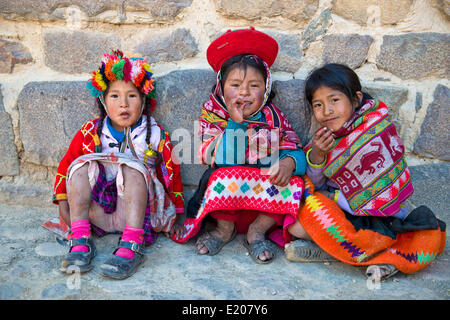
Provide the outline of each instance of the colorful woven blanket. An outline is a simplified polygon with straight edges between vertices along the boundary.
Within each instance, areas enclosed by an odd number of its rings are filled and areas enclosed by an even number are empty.
[[[393,123],[389,117],[387,106],[382,101],[366,100],[364,104],[343,127],[335,133],[336,143],[328,154],[326,163],[322,170],[325,175],[337,184],[345,196],[355,215],[386,216],[392,216],[400,210],[400,206],[407,198],[413,194],[413,187],[410,180],[410,174],[404,156],[404,147]]]
[[[361,228],[357,229],[335,202],[322,194],[314,191],[313,184],[304,176],[306,185],[305,194],[305,201],[299,213],[298,218],[305,230],[320,247],[335,258],[347,264],[362,266],[380,264],[391,264],[404,273],[413,273],[426,267],[440,254],[444,251],[446,238],[445,223],[437,219],[431,211],[419,212],[413,210],[405,221],[393,218],[361,217],[352,217],[356,219],[386,219],[396,219],[397,225],[403,224],[404,231],[397,233],[393,236],[388,236],[370,229]]]
[[[202,203],[195,218],[186,218],[184,224],[188,232],[180,239],[173,237],[174,241],[181,243],[185,242],[197,234],[201,226],[202,220],[211,212],[222,210],[240,210],[241,212],[250,211],[273,213],[292,216],[294,221],[297,216],[304,188],[304,184],[302,178],[293,175],[287,187],[279,187],[272,184],[269,180],[269,175],[261,174],[262,170],[255,168],[239,166],[222,168],[215,170],[209,179],[208,186]]]

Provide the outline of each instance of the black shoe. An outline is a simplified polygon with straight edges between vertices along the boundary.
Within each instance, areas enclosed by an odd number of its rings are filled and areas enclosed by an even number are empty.
[[[100,266],[102,275],[105,276],[121,280],[127,278],[135,273],[138,267],[144,262],[145,256],[145,249],[144,244],[140,244],[119,240],[118,248],[114,251],[111,257]],[[128,259],[115,255],[115,254],[120,247],[129,249],[134,252],[134,256],[132,259]]]

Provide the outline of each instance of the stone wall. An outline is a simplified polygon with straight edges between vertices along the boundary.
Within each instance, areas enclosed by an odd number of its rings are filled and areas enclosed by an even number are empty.
[[[104,52],[116,47],[125,52],[138,52],[149,58],[156,76],[158,106],[153,116],[167,129],[173,132],[174,145],[188,138],[194,146],[194,124],[215,80],[215,75],[207,64],[205,53],[209,43],[224,31],[252,26],[273,36],[279,42],[280,52],[273,67],[277,105],[284,110],[303,142],[307,142],[317,125],[304,107],[302,90],[306,76],[314,68],[328,62],[346,63],[357,71],[366,90],[386,102],[405,144],[410,165],[450,160],[449,137],[450,0],[255,0],[249,1],[227,0],[105,0],[95,1],[68,0],[2,0],[0,4],[0,188],[0,202],[49,206],[56,168],[72,137],[83,122],[96,116],[97,110],[84,85],[91,71],[97,67]],[[195,151],[183,150],[182,175],[187,199],[195,187],[204,168],[196,163]]]

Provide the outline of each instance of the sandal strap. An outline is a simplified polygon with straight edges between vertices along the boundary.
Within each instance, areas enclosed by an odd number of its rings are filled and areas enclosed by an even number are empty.
[[[273,248],[269,245],[270,243],[267,239],[265,240],[261,240],[255,241],[250,244],[251,249],[251,253],[256,256],[258,256],[264,251],[269,251],[273,253]]]
[[[90,238],[82,238],[78,239],[72,239],[68,240],[68,245],[71,249],[74,246],[80,245],[84,245],[90,247],[92,246],[92,243]]]
[[[130,242],[121,240],[119,240],[118,247],[127,248],[133,251],[134,252],[144,255],[146,251],[145,249],[144,242],[143,244],[139,244],[134,242]]]

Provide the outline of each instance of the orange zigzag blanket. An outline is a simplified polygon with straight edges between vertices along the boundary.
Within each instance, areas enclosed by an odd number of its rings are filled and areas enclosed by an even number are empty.
[[[437,229],[422,230],[404,233],[398,233],[395,239],[367,229],[356,230],[351,222],[346,218],[344,213],[333,200],[320,193],[315,192],[312,184],[309,179],[305,179],[306,186],[305,193],[305,202],[302,206],[298,215],[298,219],[306,231],[321,248],[337,259],[347,264],[359,266],[382,264],[391,264],[404,273],[413,273],[425,268],[440,254],[444,251],[446,239],[445,227],[439,224]]]

